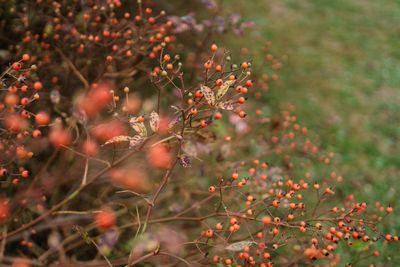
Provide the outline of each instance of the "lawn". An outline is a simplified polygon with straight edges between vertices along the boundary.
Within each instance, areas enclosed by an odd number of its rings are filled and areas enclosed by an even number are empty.
[[[253,44],[268,41],[274,42],[271,48],[283,64],[279,81],[263,98],[274,106],[281,102],[292,102],[297,108],[297,118],[315,134],[326,149],[335,152],[338,156],[334,166],[345,179],[338,187],[342,193],[349,193],[357,187],[359,196],[370,204],[374,204],[376,200],[391,204],[398,210],[399,203],[397,195],[400,187],[400,149],[399,145],[400,133],[400,1],[320,0],[297,1],[293,0],[271,1],[262,0],[249,2],[237,1],[232,6],[232,1],[224,1],[226,6],[243,15],[243,20],[254,20],[259,26],[259,30],[249,34],[236,49],[245,46],[251,51]],[[400,221],[392,225],[399,233],[400,229]],[[261,58],[255,58],[254,62],[260,62]]]

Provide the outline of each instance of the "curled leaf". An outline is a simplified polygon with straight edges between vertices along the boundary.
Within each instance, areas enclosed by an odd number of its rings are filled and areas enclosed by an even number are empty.
[[[257,243],[253,241],[241,241],[239,242],[233,243],[226,247],[225,249],[231,251],[236,252],[241,251],[247,246],[249,247]]]
[[[191,167],[191,161],[189,157],[187,156],[182,156],[180,157],[179,157],[178,161],[181,166],[186,167]]]
[[[223,85],[221,85],[217,93],[216,98],[218,100],[222,98],[227,92],[230,86],[234,84],[235,80],[228,80],[224,82]]]
[[[160,119],[158,113],[157,113],[154,111],[150,113],[150,126],[153,132],[157,132],[159,128]]]
[[[136,132],[142,136],[147,136],[147,131],[143,122],[139,122],[137,117],[132,117],[129,122],[131,126]]]
[[[208,87],[204,85],[200,85],[200,89],[203,93],[206,100],[208,104],[214,106],[215,104],[215,96],[212,90]]]
[[[114,137],[113,137],[107,141],[106,140],[105,145],[109,144],[123,142],[132,140],[130,136],[116,136]]]

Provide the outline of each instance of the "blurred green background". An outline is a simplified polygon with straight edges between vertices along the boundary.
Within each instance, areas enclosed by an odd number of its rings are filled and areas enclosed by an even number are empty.
[[[338,155],[334,165],[338,174],[343,176],[344,180],[337,189],[346,194],[353,193],[362,200],[373,206],[377,200],[386,205],[391,204],[399,214],[400,161],[400,1],[396,0],[373,1],[369,0],[319,0],[241,1],[223,1],[224,7],[241,14],[244,20],[254,21],[260,27],[256,30],[251,31],[243,38],[228,39],[226,44],[238,51],[244,46],[250,50],[268,41],[272,41],[271,51],[283,63],[283,68],[278,72],[280,79],[263,98],[275,108],[282,102],[292,102],[297,108],[296,114],[299,122],[309,128],[312,133],[317,134],[322,146]],[[396,234],[400,233],[400,215],[394,215],[382,230]],[[394,259],[393,264],[399,260],[393,250],[386,253]],[[254,62],[262,62],[262,58],[254,58]],[[269,74],[274,72],[266,69]]]

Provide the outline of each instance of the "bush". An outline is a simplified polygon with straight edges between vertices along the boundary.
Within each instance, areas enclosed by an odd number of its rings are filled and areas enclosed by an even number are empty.
[[[358,255],[348,266],[374,255],[381,263],[388,259],[379,258],[380,246],[399,240],[395,233],[380,233],[378,226],[393,210],[390,206],[374,205],[356,201],[354,196],[336,195],[334,186],[344,179],[330,168],[335,154],[319,150],[318,139],[296,120],[294,105],[282,103],[279,115],[269,114],[267,106],[258,99],[280,78],[275,72],[282,67],[279,59],[269,53],[270,41],[257,53],[266,59],[265,64],[270,66],[272,73],[261,73],[251,61],[233,62],[229,52],[210,42],[212,35],[229,26],[208,21],[197,24],[193,15],[185,17],[167,16],[165,11],[156,12],[158,6],[124,5],[119,1],[74,1],[62,4],[54,1],[38,0],[35,5],[28,1],[6,1],[2,3],[3,33],[16,38],[8,41],[9,57],[15,60],[2,72],[1,119],[1,159],[2,194],[0,216],[2,221],[1,260],[14,266],[47,265],[52,263],[103,266],[142,265],[146,262],[156,266],[199,266],[203,265],[232,266],[312,265],[314,261],[330,266],[341,263],[346,254]],[[224,13],[236,34],[243,34],[243,28],[255,26],[246,22],[239,24],[240,17]],[[192,42],[180,36],[199,38],[194,31],[203,32],[201,25],[209,27],[206,40],[194,48]],[[323,174],[311,172],[315,165],[323,166]]]

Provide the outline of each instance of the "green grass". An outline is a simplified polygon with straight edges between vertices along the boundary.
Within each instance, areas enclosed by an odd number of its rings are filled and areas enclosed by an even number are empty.
[[[292,102],[297,108],[296,114],[300,122],[310,128],[312,132],[317,133],[323,147],[338,154],[335,166],[339,174],[343,175],[345,181],[338,188],[346,194],[356,192],[357,196],[371,204],[378,200],[386,204],[391,203],[398,212],[400,208],[398,197],[400,186],[400,19],[400,1],[396,0],[373,1],[363,0],[289,0],[273,1],[261,0],[248,2],[247,1],[224,1],[226,7],[243,15],[243,19],[255,21],[259,26],[259,30],[249,33],[243,40],[228,43],[237,50],[244,46],[251,50],[254,43],[260,44],[268,40],[273,42],[272,51],[283,62],[283,69],[279,71],[280,79],[277,85],[265,96],[265,100],[273,105],[283,102]],[[400,234],[400,215],[390,225],[394,234]]]

